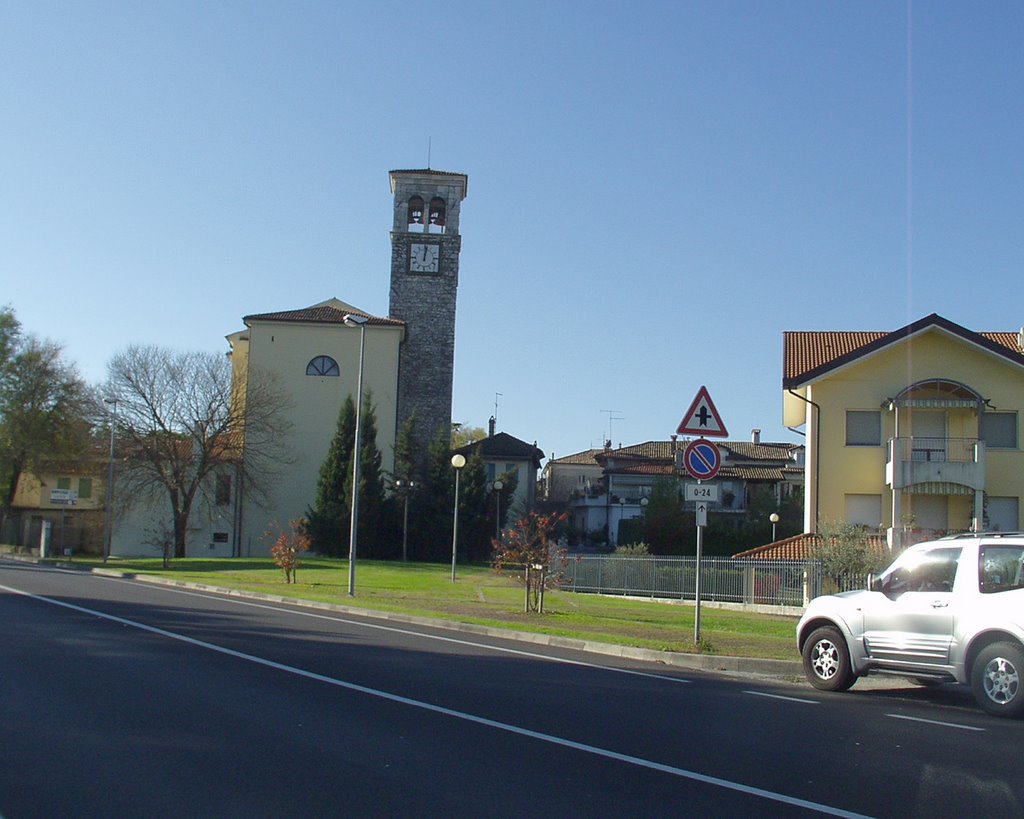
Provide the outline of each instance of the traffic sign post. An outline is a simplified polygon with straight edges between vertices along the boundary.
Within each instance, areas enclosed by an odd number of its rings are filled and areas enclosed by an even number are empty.
[[[697,502],[697,530],[695,576],[695,607],[694,644],[699,647],[700,642],[701,598],[701,565],[703,534],[707,519],[707,503]]]
[[[715,478],[721,467],[721,456],[717,446],[704,438],[711,437],[727,438],[727,430],[705,386],[701,387],[677,428],[677,435],[699,435],[698,439],[688,444],[683,455],[683,464],[687,473],[699,481],[697,486],[686,486],[686,499],[696,501],[697,538],[696,543],[694,644],[700,644],[701,565],[704,528],[707,524],[707,513],[710,502],[718,498],[717,487],[703,487],[701,481]],[[714,489],[714,498],[710,497],[710,489]]]

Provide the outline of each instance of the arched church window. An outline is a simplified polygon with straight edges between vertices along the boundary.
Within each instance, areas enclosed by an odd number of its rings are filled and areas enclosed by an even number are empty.
[[[416,232],[420,233],[424,232],[425,227],[424,216],[424,202],[422,198],[418,196],[414,196],[409,199],[408,206],[408,227],[407,225],[408,232]]]
[[[431,200],[429,208],[429,214],[428,233],[444,233],[445,225],[445,203],[443,199],[436,197]]]
[[[306,376],[328,376],[337,377],[340,373],[339,367],[336,361],[329,356],[323,355],[312,358],[306,367]]]

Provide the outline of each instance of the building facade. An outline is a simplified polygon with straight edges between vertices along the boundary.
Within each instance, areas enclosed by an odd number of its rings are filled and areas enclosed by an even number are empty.
[[[683,469],[682,456],[687,443],[674,439],[667,441],[650,441],[637,445],[593,451],[593,460],[601,470],[600,479],[595,481],[589,472],[580,470],[587,464],[567,465],[567,475],[575,474],[582,484],[570,494],[568,505],[572,527],[580,535],[605,534],[607,545],[619,545],[619,525],[622,521],[640,518],[657,481],[669,479],[678,483],[682,493],[682,482],[693,482]],[[761,442],[759,431],[754,430],[750,441],[720,441],[716,444],[721,454],[721,468],[713,480],[704,482],[717,487],[719,500],[713,507],[715,513],[738,516],[747,512],[755,496],[766,498],[777,508],[791,495],[803,491],[803,444]]]
[[[893,332],[788,332],[784,334],[783,390],[785,425],[806,431],[805,531],[814,533],[824,521],[843,521],[884,533],[891,549],[943,533],[979,529],[1021,530],[1021,497],[1024,492],[1024,454],[1020,447],[1020,414],[1024,409],[1024,353],[1019,332],[974,332],[934,314]]]

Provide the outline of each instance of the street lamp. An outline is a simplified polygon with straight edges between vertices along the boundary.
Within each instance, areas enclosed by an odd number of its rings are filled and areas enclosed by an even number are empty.
[[[495,480],[493,483],[493,489],[495,494],[496,510],[496,540],[500,542],[501,538],[500,513],[500,493],[504,486],[503,482],[500,480]]]
[[[459,476],[461,469],[466,465],[466,458],[461,454],[454,454],[451,459],[452,466],[455,470],[455,494],[452,549],[451,581],[455,583],[456,575],[456,557],[459,502]]]
[[[407,561],[407,545],[408,513],[409,495],[415,487],[415,482],[411,480],[405,480],[399,479],[395,481],[395,485],[404,499],[403,527],[402,556],[403,563]]]
[[[365,346],[365,326],[368,320],[367,316],[346,313],[343,318],[345,325],[354,327],[358,326],[360,330],[359,364],[357,380],[356,413],[353,464],[353,481],[350,523],[350,541],[348,583],[348,596],[354,596],[355,570],[357,547],[357,538],[361,441],[361,416],[363,385],[363,370]]]
[[[772,525],[772,542],[774,543],[776,540],[776,526],[780,519],[779,515],[777,513],[773,513],[768,517]]]
[[[115,428],[117,416],[117,399],[103,398],[104,402],[113,406],[110,423],[110,441],[106,498],[103,563],[106,563],[110,555],[112,534],[111,527],[113,492],[115,443]]]

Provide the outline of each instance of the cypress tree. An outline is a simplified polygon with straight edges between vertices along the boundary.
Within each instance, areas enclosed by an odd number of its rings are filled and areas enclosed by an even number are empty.
[[[306,512],[307,523],[306,530],[312,542],[312,549],[322,554],[339,556],[345,552],[343,544],[347,542],[347,530],[349,510],[350,486],[351,462],[355,433],[355,404],[349,395],[340,409],[335,432],[330,444],[327,455],[320,468],[314,503]]]

